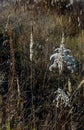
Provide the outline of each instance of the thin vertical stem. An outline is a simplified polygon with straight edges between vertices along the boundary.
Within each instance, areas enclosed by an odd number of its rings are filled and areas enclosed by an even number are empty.
[[[11,118],[12,114],[11,114],[14,109],[15,111],[15,109],[14,105],[16,105],[12,103],[13,101],[12,102],[14,94],[13,93],[14,87],[13,89],[14,85],[15,73],[15,63],[14,50],[12,36],[12,30],[10,26],[7,28],[9,38],[10,50],[11,61],[10,66],[10,72],[9,81],[9,85],[8,98],[8,126],[11,130],[10,126],[11,124]]]
[[[57,130],[57,105],[55,108],[55,130]]]
[[[34,87],[33,82],[33,36],[32,31],[33,33],[33,27],[31,22],[31,31],[30,44],[30,54],[31,68],[31,80],[30,78],[31,82],[31,89],[32,103],[32,111],[33,123],[32,121],[34,129],[36,130],[35,116],[35,110],[34,101],[33,88]]]
[[[33,64],[31,62],[31,90],[32,102],[32,112],[33,122],[32,122],[35,130],[36,127],[35,120],[35,112],[34,101],[33,88]]]

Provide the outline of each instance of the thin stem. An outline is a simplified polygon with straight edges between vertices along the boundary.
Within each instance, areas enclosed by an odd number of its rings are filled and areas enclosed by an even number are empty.
[[[32,122],[35,130],[36,127],[35,120],[35,110],[34,101],[33,88],[33,65],[31,61],[31,90],[32,102],[32,110],[33,122]]]
[[[55,108],[55,130],[57,130],[57,105]]]

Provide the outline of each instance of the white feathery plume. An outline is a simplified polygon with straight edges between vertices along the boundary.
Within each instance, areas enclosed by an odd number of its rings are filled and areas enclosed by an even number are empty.
[[[68,82],[68,90],[70,94],[72,91],[71,82],[69,77]]]
[[[19,80],[17,76],[17,89],[18,95],[20,98],[20,89]]]
[[[32,34],[33,30],[34,29],[31,29],[30,42],[30,61],[32,61],[33,55],[33,43],[34,45],[33,40],[33,32]],[[32,26],[32,25],[31,24],[31,26]]]
[[[54,62],[49,68],[50,72],[51,71],[56,68],[58,68],[59,72],[59,73],[63,73],[62,72],[64,68],[65,65],[67,68],[68,69],[73,73],[75,68],[75,62],[72,56],[68,54],[72,51],[70,49],[66,49],[64,46],[64,33],[62,36],[62,40],[60,46],[60,48],[56,48],[55,51],[55,53],[50,56],[50,60],[54,60]]]
[[[64,44],[65,40],[64,36],[64,32],[62,35],[62,39],[61,43]],[[64,46],[63,45],[63,47],[64,47]]]
[[[54,93],[57,93],[56,101],[57,101],[56,107],[57,106],[58,108],[61,100],[65,106],[65,107],[70,106],[70,105],[69,101],[70,103],[68,95],[61,89],[59,87],[58,90]]]

